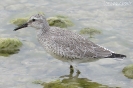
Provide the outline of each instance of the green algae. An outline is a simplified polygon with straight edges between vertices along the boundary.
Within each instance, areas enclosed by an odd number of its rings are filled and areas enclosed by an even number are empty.
[[[77,70],[76,75],[72,75],[74,74],[74,70],[72,68],[74,67],[70,66],[70,69],[69,67],[70,71],[68,75],[59,76],[61,77],[57,79],[58,80],[48,82],[44,82],[40,80],[37,80],[32,83],[37,84],[44,86],[42,87],[45,88],[121,88],[119,87],[110,87],[106,85],[100,84],[101,83],[94,82],[86,78],[78,78],[80,74],[79,70],[78,72]]]
[[[28,20],[27,16],[26,18],[17,18],[10,21],[10,23],[17,25],[15,26],[20,26],[28,21]]]
[[[0,56],[8,56],[12,54],[14,54],[18,52],[20,47],[22,46],[22,43],[18,40],[20,39],[14,38],[0,38]]]
[[[73,23],[67,18],[69,17],[59,15],[54,17],[49,17],[47,20],[50,26],[57,26],[55,27],[65,28],[73,26]]]
[[[133,64],[131,64],[129,65],[125,67],[124,67],[122,71],[124,75],[130,79],[133,79]]]
[[[40,81],[36,81],[32,83],[38,84],[40,84],[44,87],[42,88],[108,88],[108,86],[104,85],[94,82],[91,81],[86,78],[78,78],[74,79],[63,79],[62,81],[60,80],[56,80],[48,83]]]
[[[93,35],[100,34],[101,34],[101,31],[94,28],[84,28],[80,30],[80,34],[84,34],[89,35],[89,38],[93,38],[95,36]]]

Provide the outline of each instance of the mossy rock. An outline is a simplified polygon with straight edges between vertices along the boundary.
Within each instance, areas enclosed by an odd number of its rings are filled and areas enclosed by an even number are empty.
[[[9,55],[17,53],[19,50],[19,49],[22,45],[21,41],[18,40],[20,39],[14,38],[0,38],[0,56],[9,56]]]
[[[78,78],[74,79],[63,79],[62,81],[60,80],[53,81],[48,83],[40,81],[36,81],[32,83],[38,84],[40,84],[44,87],[42,88],[110,88],[108,86],[104,85],[94,82],[91,81],[86,78]]]
[[[124,68],[122,71],[125,76],[131,79],[133,79],[133,64],[131,64],[125,67]]]
[[[88,36],[91,38],[95,36],[93,35],[100,34],[101,34],[101,31],[94,28],[84,28],[80,30],[80,34],[90,35]]]
[[[54,26],[62,28],[65,28],[73,26],[73,24],[68,18],[68,17],[63,16],[59,15],[54,17],[49,17],[47,20],[50,26]]]
[[[50,26],[54,26],[58,27],[65,28],[72,26],[73,26],[73,24],[68,18],[68,17],[57,15],[59,16],[51,17],[47,18],[47,20]],[[27,22],[30,17],[26,17],[24,18],[17,18],[10,21],[10,23],[15,24],[13,25],[19,26]]]
[[[10,21],[11,23],[17,26],[20,26],[28,21],[29,18],[27,17],[25,18],[20,18],[14,19]]]

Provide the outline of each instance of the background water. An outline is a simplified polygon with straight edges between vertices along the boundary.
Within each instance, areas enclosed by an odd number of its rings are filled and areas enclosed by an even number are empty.
[[[82,73],[81,73],[80,77],[86,78],[91,80],[105,85],[114,86],[118,86],[124,88],[133,88],[133,81],[125,77],[121,72],[124,67],[129,64],[133,63],[133,58],[132,54],[133,50],[133,24],[133,1],[119,0],[84,0],[80,1],[74,0],[18,0],[0,0],[0,37],[6,37],[19,38],[23,42],[23,46],[18,54],[15,54],[8,57],[4,57],[0,56],[0,88],[42,88],[42,86],[31,83],[36,80],[41,80],[46,82],[54,80],[67,73],[69,73],[69,65],[60,61],[55,59],[45,52],[36,39],[36,33],[35,29],[31,28],[26,28],[16,32],[12,30],[17,26],[10,24],[10,20],[20,17],[24,17],[28,15],[31,15],[38,12],[44,12],[47,17],[58,15],[63,15],[67,16],[74,22],[75,26],[67,29],[78,32],[81,29],[85,27],[93,27],[102,30],[102,34],[95,37],[92,41],[101,45],[113,51],[127,55],[127,58],[123,60],[113,59],[102,59],[98,61],[89,63],[84,63],[79,65],[78,67]]]

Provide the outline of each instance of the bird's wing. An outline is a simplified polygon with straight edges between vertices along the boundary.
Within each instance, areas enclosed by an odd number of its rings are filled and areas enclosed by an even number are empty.
[[[56,36],[58,35],[54,36],[51,36],[51,40],[50,38],[52,46],[51,47],[54,53],[58,54],[58,55],[70,58],[101,58],[109,56],[113,53],[112,52],[96,44],[95,44],[92,42],[84,38],[80,35],[72,32],[65,31],[62,35]]]

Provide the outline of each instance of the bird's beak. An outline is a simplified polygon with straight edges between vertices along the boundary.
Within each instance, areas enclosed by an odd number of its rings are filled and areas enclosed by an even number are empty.
[[[28,27],[28,23],[29,22],[25,23],[18,27],[14,29],[14,31],[18,30],[22,28]]]

